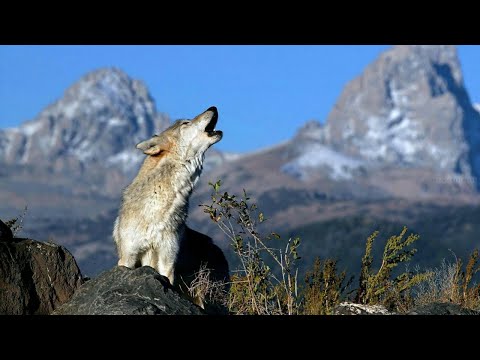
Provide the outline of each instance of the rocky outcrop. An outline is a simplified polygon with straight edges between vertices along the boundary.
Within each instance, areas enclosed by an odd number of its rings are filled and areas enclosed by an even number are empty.
[[[83,285],[70,301],[55,311],[53,315],[200,315],[205,313],[200,308],[181,296],[171,288],[167,279],[163,277],[151,267],[144,266],[133,270],[125,267],[116,267],[99,275],[97,278],[90,280]]]
[[[384,306],[378,305],[365,305],[345,302],[336,306],[333,311],[333,315],[395,315],[395,313],[388,311]]]
[[[69,300],[73,294],[83,282],[80,271],[73,257],[64,247],[49,243],[45,243],[27,239],[12,238],[8,241],[0,241],[0,314],[19,315],[42,315],[49,314],[59,306]]]
[[[476,311],[464,308],[456,304],[450,303],[432,303],[430,304],[416,307],[407,313],[410,315],[480,315],[480,311]]]
[[[4,223],[0,220],[0,241],[8,241],[12,239],[13,237],[13,235],[11,229]]]

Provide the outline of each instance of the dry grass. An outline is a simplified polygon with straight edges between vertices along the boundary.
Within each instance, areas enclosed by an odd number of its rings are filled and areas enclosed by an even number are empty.
[[[443,259],[440,267],[429,269],[432,275],[429,279],[417,285],[415,301],[415,305],[424,305],[435,302],[450,302],[455,298],[456,276],[457,269],[455,263],[447,263],[445,259]]]
[[[226,284],[222,281],[211,281],[211,270],[206,267],[206,265],[202,265],[198,272],[196,272],[193,281],[188,285],[185,284],[187,288],[188,294],[196,303],[204,308],[211,306],[227,306],[227,295]]]
[[[415,305],[424,305],[435,302],[454,303],[466,308],[477,310],[480,308],[480,285],[473,282],[473,277],[480,269],[478,263],[479,257],[478,250],[475,250],[470,256],[465,269],[463,269],[463,262],[453,254],[455,261],[450,263],[443,259],[440,266],[429,270],[433,274],[426,281],[417,285],[416,290]]]

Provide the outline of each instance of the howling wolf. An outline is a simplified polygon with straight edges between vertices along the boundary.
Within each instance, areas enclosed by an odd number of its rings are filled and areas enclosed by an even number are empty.
[[[188,215],[189,198],[202,170],[204,157],[208,148],[222,139],[223,133],[214,129],[218,119],[217,107],[211,107],[191,120],[178,120],[162,133],[140,143],[136,147],[144,152],[147,156],[135,179],[124,191],[121,207],[114,226],[113,237],[116,244],[119,257],[118,265],[133,268],[147,265],[152,267],[169,279],[170,283],[185,292],[202,266],[210,270],[210,280],[228,282],[229,276],[228,264],[220,248],[213,244],[212,239],[187,227],[185,223]],[[194,296],[194,301],[203,308],[203,300]]]

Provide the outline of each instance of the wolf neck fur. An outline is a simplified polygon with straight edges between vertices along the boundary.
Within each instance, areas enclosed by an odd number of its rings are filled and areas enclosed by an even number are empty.
[[[168,153],[155,157],[147,157],[144,162],[141,169],[132,184],[132,190],[146,187],[150,189],[146,193],[149,198],[144,201],[158,201],[160,211],[157,215],[163,218],[172,218],[172,223],[168,224],[173,227],[183,227],[188,216],[189,198],[193,191],[193,189],[199,178],[203,169],[204,153],[187,160],[180,160]]]

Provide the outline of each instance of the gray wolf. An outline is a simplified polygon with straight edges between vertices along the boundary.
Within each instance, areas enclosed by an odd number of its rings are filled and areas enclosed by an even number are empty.
[[[124,191],[119,214],[114,224],[113,237],[116,244],[119,258],[118,265],[133,268],[141,266],[152,266],[162,275],[168,278],[171,284],[181,289],[188,285],[202,265],[211,270],[210,276],[213,281],[228,281],[228,264],[221,249],[212,243],[212,239],[187,227],[186,222],[189,204],[189,198],[202,171],[205,152],[214,144],[222,139],[223,133],[214,129],[218,119],[217,107],[211,107],[191,120],[178,120],[162,133],[140,143],[135,146],[147,155],[137,175],[132,182]],[[197,299],[197,303],[202,306],[202,301]]]

